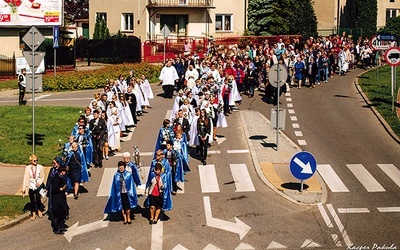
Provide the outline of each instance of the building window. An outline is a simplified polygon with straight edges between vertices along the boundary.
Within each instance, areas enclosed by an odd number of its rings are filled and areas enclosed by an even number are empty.
[[[99,19],[99,21],[104,20],[107,25],[107,13],[103,12],[97,12],[96,15],[96,20]]]
[[[394,3],[396,1],[394,0],[390,0],[391,3]]]
[[[188,24],[188,15],[160,15],[160,30],[164,27],[165,23],[171,31],[171,32],[175,32],[178,36],[182,36],[186,35],[186,28]]]
[[[188,0],[179,0],[179,5],[188,5]]]
[[[390,19],[398,16],[399,12],[399,9],[386,9],[386,24],[389,20]]]
[[[219,14],[215,16],[217,17],[216,18],[215,27],[216,31],[232,31],[232,15],[224,14],[223,15]]]
[[[124,31],[133,31],[134,27],[133,29],[134,20],[133,17],[133,13],[123,13],[122,15],[121,26],[121,30]]]

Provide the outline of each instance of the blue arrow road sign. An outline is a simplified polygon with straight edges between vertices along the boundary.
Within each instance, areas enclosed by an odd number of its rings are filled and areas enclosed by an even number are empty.
[[[301,151],[303,152],[296,153],[292,158],[290,162],[290,170],[293,176],[298,179],[300,180],[304,180],[308,179],[315,173],[317,165],[315,157],[310,153],[306,151]]]
[[[378,36],[377,34],[377,39],[381,41],[395,41],[395,36],[391,34],[379,34]]]

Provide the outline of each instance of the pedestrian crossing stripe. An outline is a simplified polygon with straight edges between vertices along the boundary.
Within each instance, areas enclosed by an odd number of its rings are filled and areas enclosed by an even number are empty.
[[[255,189],[249,174],[246,164],[230,164],[230,168],[234,181],[236,189],[236,192],[246,192],[255,191]]]
[[[376,180],[362,164],[345,164],[348,168],[356,178],[363,186],[367,192],[386,192],[385,188]],[[329,188],[333,192],[350,192],[350,191],[331,166],[330,164],[317,164],[317,170]],[[377,164],[380,168],[396,185],[400,187],[400,170],[396,168],[393,164]]]
[[[199,165],[198,167],[201,185],[201,187],[202,193],[219,193],[220,191],[214,164],[210,164],[208,165]]]

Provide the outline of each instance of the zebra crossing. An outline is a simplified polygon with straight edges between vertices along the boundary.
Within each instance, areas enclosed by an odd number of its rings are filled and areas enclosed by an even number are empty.
[[[235,185],[235,192],[252,192],[256,190],[252,181],[246,164],[229,164],[233,181]],[[216,166],[213,164],[209,164],[205,165],[198,165],[198,171],[200,180],[201,190],[202,193],[219,193],[220,191],[219,184],[216,171]],[[97,192],[98,197],[104,196],[108,196],[110,191],[111,183],[116,170],[115,168],[105,168],[103,172],[102,178]],[[145,190],[145,184],[147,181],[147,177],[149,173],[150,167],[146,166],[139,169],[140,176],[142,185],[137,187],[137,195],[143,195]],[[177,194],[181,194],[185,193],[185,182],[178,182],[179,189]]]
[[[346,164],[348,169],[361,184],[367,192],[373,193],[378,192],[385,192],[386,190],[372,174],[361,164]],[[335,193],[339,193],[350,192],[349,188],[346,185],[341,179],[330,164],[317,164],[317,170],[320,175],[327,185],[331,191]],[[399,188],[400,186],[400,170],[396,168],[395,164],[376,164]]]

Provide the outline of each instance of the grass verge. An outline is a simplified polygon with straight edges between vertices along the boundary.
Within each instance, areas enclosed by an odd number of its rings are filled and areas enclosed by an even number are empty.
[[[24,209],[26,205],[29,201],[29,197],[27,196],[24,197],[20,196],[7,195],[4,195],[0,196],[0,217],[6,216],[12,219],[24,213]]]
[[[394,111],[392,111],[391,79],[391,68],[388,66],[378,68],[378,74],[377,69],[371,70],[362,75],[359,79],[359,82],[362,89],[372,103],[372,104],[384,118],[389,125],[396,134],[400,137],[400,119],[396,113],[396,108],[400,108],[400,104],[396,102],[397,98],[397,94],[400,87],[398,83],[394,92],[395,103],[394,104]]]
[[[35,107],[35,132],[37,140],[35,144],[35,153],[39,159],[39,163],[45,166],[51,164],[51,160],[60,153],[59,140],[66,141],[79,115],[80,108],[70,107],[40,107]],[[28,158],[33,151],[32,145],[29,145],[32,134],[32,106],[0,106],[0,116],[3,120],[0,124],[0,162],[15,164],[29,164]]]

